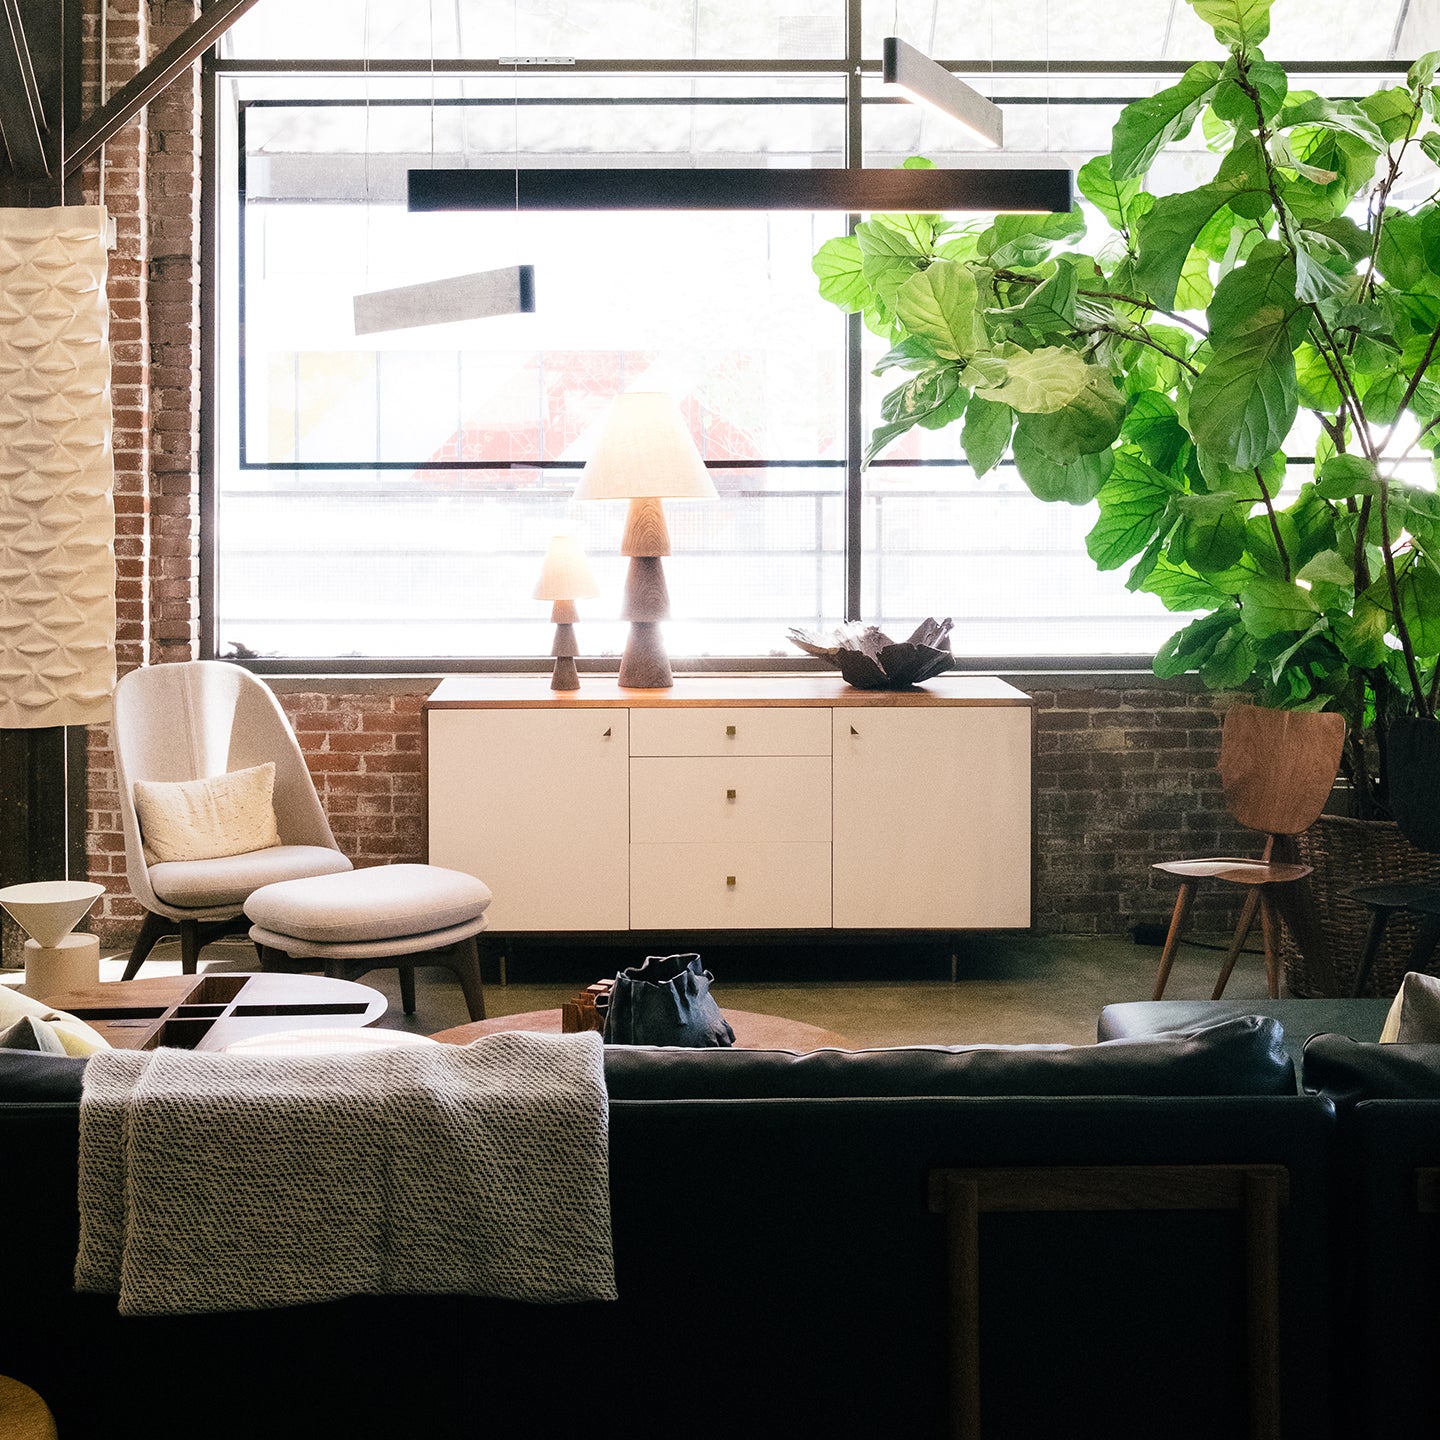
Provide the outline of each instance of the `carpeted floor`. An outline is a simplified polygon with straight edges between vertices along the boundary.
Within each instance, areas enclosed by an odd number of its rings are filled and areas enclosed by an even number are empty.
[[[724,1006],[785,1016],[840,1033],[858,1047],[920,1043],[1088,1042],[1094,1040],[1096,1016],[1106,1002],[1150,998],[1159,951],[1118,937],[1025,936],[966,939],[957,953],[957,981],[950,983],[950,946],[875,943],[847,945],[773,943],[761,946],[705,945],[701,952],[716,977],[714,992]],[[508,956],[509,985],[501,986],[495,954],[485,957],[487,1004],[491,1016],[555,1007],[590,981],[643,958],[643,946],[516,945]],[[416,1016],[402,1015],[395,971],[378,970],[366,979],[391,1001],[382,1025],[431,1033],[468,1019],[458,985],[446,971],[422,968],[418,973]],[[1208,998],[1222,957],[1214,950],[1190,945],[1181,951],[1167,993],[1172,998]],[[211,945],[201,958],[204,969],[247,970],[255,966],[254,950],[246,943]],[[1258,955],[1245,955],[1233,975],[1226,998],[1264,996],[1263,962]],[[160,945],[142,974],[179,973],[178,945]],[[101,978],[118,980],[124,960],[103,961]],[[17,984],[22,976],[9,971],[3,979]]]

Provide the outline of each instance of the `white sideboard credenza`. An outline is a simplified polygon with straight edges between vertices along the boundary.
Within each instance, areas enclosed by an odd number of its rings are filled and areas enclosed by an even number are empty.
[[[1030,697],[994,677],[949,675],[908,691],[860,691],[827,674],[678,677],[672,690],[626,690],[607,677],[586,676],[577,692],[556,692],[538,675],[452,677],[441,682],[424,706],[429,861],[482,877],[492,890],[491,932],[802,930],[963,930],[1027,928],[1031,923],[1032,713]]]

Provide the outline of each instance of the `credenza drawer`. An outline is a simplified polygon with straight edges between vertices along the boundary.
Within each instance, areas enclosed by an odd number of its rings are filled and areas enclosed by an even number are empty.
[[[830,710],[822,708],[709,706],[665,711],[637,706],[630,715],[630,749],[633,756],[828,756],[831,752]]]
[[[738,843],[632,844],[630,871],[631,892],[630,923],[632,929],[828,928],[831,923],[831,846],[824,843]]]
[[[830,843],[831,834],[831,763],[829,757],[646,757],[632,759],[630,770],[630,835],[632,843],[739,841]]]

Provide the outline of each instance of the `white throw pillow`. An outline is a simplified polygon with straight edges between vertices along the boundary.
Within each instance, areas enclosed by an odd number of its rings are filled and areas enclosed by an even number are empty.
[[[1420,972],[1411,971],[1406,973],[1386,1019],[1380,1038],[1381,1044],[1440,1042],[1440,979]]]
[[[83,1056],[111,1046],[98,1032],[68,1012],[56,1010],[44,1002],[25,995],[8,985],[0,985],[0,1030],[7,1029],[22,1017],[32,1017],[49,1025],[55,1032],[66,1053],[73,1056]]]
[[[273,803],[275,763],[268,763],[195,781],[181,782],[134,782],[134,798],[147,864],[213,859],[280,846]]]

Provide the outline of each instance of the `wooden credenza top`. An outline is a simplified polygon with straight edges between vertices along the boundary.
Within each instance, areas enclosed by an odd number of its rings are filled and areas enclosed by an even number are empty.
[[[624,689],[610,676],[582,676],[579,691],[559,692],[549,689],[549,674],[456,676],[443,680],[425,702],[425,709],[547,708],[561,710],[592,708],[679,708],[729,706],[786,707],[867,707],[898,708],[935,706],[1030,707],[1033,698],[994,676],[944,674],[907,690],[863,690],[848,685],[838,674],[788,674],[768,672],[717,676],[677,676],[672,689]]]

